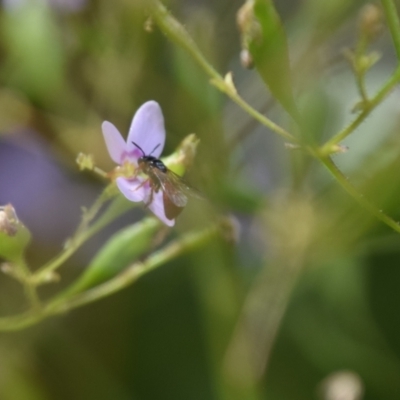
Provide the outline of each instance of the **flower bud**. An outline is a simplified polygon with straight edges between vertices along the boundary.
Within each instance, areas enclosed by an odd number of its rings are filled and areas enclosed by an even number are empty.
[[[79,153],[76,159],[76,163],[77,163],[80,170],[82,171],[87,169],[89,170],[93,170],[95,166],[93,155],[89,154]]]
[[[381,10],[379,6],[374,4],[366,4],[361,10],[359,16],[359,27],[362,38],[363,37],[369,42],[373,41],[383,30],[383,15]]]
[[[254,67],[254,61],[248,49],[243,49],[240,53],[240,58],[241,64],[244,68],[249,69],[255,68]]]
[[[167,167],[176,173],[181,176],[192,166],[197,151],[197,147],[200,141],[194,133],[192,133],[185,137],[180,144],[177,149],[174,153],[167,157],[163,158],[163,161]]]
[[[8,236],[14,236],[17,234],[19,221],[18,220],[16,213],[12,205],[8,204],[4,206],[0,206],[0,232],[4,233]]]
[[[23,256],[24,251],[30,240],[30,233],[26,227],[19,221],[15,211],[11,203],[4,206],[0,206],[0,257],[6,260],[13,262],[20,260]]]

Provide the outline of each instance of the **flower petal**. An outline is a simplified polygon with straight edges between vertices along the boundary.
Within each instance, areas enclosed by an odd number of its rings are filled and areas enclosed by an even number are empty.
[[[170,220],[166,217],[164,207],[163,198],[163,194],[161,190],[153,193],[153,201],[149,204],[148,208],[164,223],[168,226],[173,226],[175,223],[175,219]]]
[[[138,148],[131,142],[135,142],[142,149],[145,154],[143,155],[151,155],[159,159],[163,149],[165,141],[165,131],[163,114],[158,103],[154,101],[148,101],[139,108],[133,118],[128,137],[127,144],[128,151],[131,153]]]
[[[127,146],[123,138],[117,128],[111,123],[105,120],[102,125],[102,130],[105,141],[109,153],[114,162],[121,164],[122,162],[123,156],[126,151]]]
[[[126,198],[131,201],[136,202],[140,202],[149,197],[151,189],[148,184],[142,185],[143,181],[142,179],[137,178],[130,180],[123,177],[119,177],[116,179],[116,183],[119,189]]]

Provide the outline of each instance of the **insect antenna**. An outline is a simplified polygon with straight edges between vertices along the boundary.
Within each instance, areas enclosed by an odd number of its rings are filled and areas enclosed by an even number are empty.
[[[159,145],[158,143],[152,151],[151,151],[150,155],[154,153],[154,151],[160,146],[160,142]]]
[[[133,144],[142,152],[143,156],[146,156],[145,152],[143,150],[139,145],[132,141],[132,145]]]

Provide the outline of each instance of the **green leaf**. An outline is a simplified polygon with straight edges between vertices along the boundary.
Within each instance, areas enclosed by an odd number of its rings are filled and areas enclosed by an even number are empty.
[[[5,54],[4,67],[10,81],[30,95],[42,101],[54,100],[62,90],[65,59],[65,55],[61,43],[59,31],[55,19],[48,6],[42,0],[25,2],[13,12],[5,13],[2,17],[1,31],[5,38],[4,43],[6,50]]]
[[[292,90],[292,81],[286,35],[281,21],[272,1],[273,0],[248,0],[238,13],[238,23],[242,33],[242,40],[244,48],[248,49],[250,53],[255,66],[260,75],[270,90],[272,94],[282,105],[295,120],[298,120],[298,112],[294,100]]]
[[[303,117],[303,141],[306,143],[314,146],[319,145],[323,136],[328,131],[330,135],[334,133],[329,131],[329,125],[334,125],[335,117],[336,117],[334,104],[332,100],[324,90],[316,85],[313,88],[310,84],[309,90],[305,91],[299,101]]]
[[[163,225],[159,220],[153,217],[149,217],[116,233],[105,245],[94,258],[86,270],[76,282],[61,295],[62,298],[75,294],[104,282],[116,275],[146,252],[152,247],[154,236]]]

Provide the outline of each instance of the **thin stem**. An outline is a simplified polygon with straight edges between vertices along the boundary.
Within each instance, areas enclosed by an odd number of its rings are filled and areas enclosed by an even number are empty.
[[[357,87],[359,91],[359,93],[362,99],[364,105],[367,104],[368,104],[368,96],[365,84],[365,76],[362,72],[362,74],[357,74],[355,75]]]
[[[85,305],[111,295],[129,286],[142,276],[188,251],[193,250],[203,245],[214,238],[220,231],[220,227],[217,225],[200,231],[187,234],[182,238],[171,243],[162,249],[152,254],[143,262],[136,262],[119,274],[105,283],[90,290],[82,293],[70,299],[61,301],[58,299],[44,307],[39,308],[36,312],[32,311],[10,317],[6,317],[0,318],[0,331],[9,331],[20,330],[32,325],[50,316],[60,314],[65,312]]]
[[[193,40],[182,25],[172,16],[161,2],[157,1],[153,1],[151,5],[152,14],[158,25],[163,32],[169,39],[183,48],[191,55],[209,76],[215,79],[221,78],[219,74],[204,57],[194,41]]]
[[[153,0],[151,4],[152,15],[163,33],[173,42],[181,47],[189,53],[200,66],[211,78],[211,82],[224,93],[229,96],[232,100],[256,119],[262,124],[277,134],[292,142],[298,141],[294,136],[260,113],[243,100],[237,93],[232,83],[224,79],[211,65],[204,57],[196,44],[182,25],[172,16],[161,2],[157,0]]]
[[[365,56],[368,46],[368,42],[364,35],[362,35],[358,41],[354,55],[352,61],[350,57],[351,64],[355,75],[355,77],[358,90],[363,102],[364,106],[369,103],[369,100],[367,92],[365,83],[365,79],[366,69],[361,66],[361,59]]]
[[[231,99],[243,109],[250,115],[252,116],[262,124],[281,136],[285,139],[293,143],[298,143],[298,139],[275,123],[257,111],[240,97],[237,93],[229,93],[225,91]]]
[[[33,325],[44,319],[47,315],[43,312],[38,312],[30,311],[25,313],[14,316],[0,318],[0,331],[14,331],[21,330],[28,327]]]
[[[335,147],[355,130],[366,118],[383,100],[393,89],[400,79],[400,67],[398,67],[393,74],[387,81],[383,86],[371,100],[369,100],[362,112],[346,127],[341,131],[335,135],[324,144],[321,148],[321,154],[328,155],[334,151]]]
[[[341,172],[333,161],[330,157],[319,157],[320,160],[335,178],[336,180],[349,195],[365,209],[373,215],[379,220],[387,225],[400,234],[400,224],[391,218],[371,203],[360,193],[357,190],[349,181],[347,177]]]
[[[28,267],[24,258],[20,256],[20,259],[16,260],[12,266],[6,273],[10,276],[17,280],[23,287],[24,292],[29,304],[31,310],[36,312],[40,307],[40,300],[37,291],[35,282],[32,278],[33,274]]]
[[[89,229],[89,224],[96,216],[105,202],[110,198],[110,185],[103,192],[101,196],[99,196],[90,209],[85,212],[79,225],[72,238],[70,238],[67,244],[62,252],[52,260],[43,266],[32,275],[35,282],[39,283],[44,280],[53,272],[57,269],[85,242],[103,226],[96,227],[96,229]]]
[[[24,287],[26,296],[29,302],[32,309],[35,313],[40,312],[41,303],[37,292],[36,286],[32,280],[30,279],[29,279],[24,282]]]
[[[382,5],[385,13],[386,18],[391,34],[394,45],[398,59],[400,59],[400,24],[395,3],[393,0],[381,0]]]
[[[136,262],[115,277],[103,284],[98,286],[62,303],[49,304],[48,309],[53,313],[57,313],[67,311],[91,303],[100,299],[111,295],[129,286],[139,278],[147,273],[186,252],[201,246],[214,237],[220,230],[215,226],[204,230],[187,234],[180,239],[173,242],[162,249],[153,253],[144,262]]]

